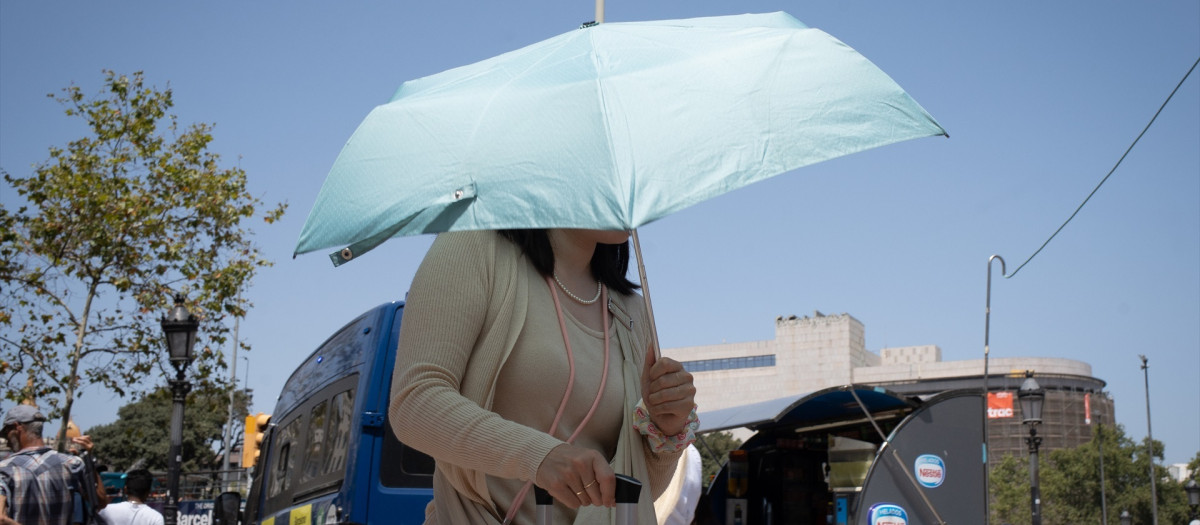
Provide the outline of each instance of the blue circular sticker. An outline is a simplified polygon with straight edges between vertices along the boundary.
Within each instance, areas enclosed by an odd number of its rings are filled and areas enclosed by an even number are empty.
[[[907,513],[903,508],[897,505],[889,503],[878,503],[871,506],[868,512],[868,525],[908,525]]]
[[[935,488],[939,486],[944,482],[946,475],[946,469],[944,461],[938,456],[930,454],[926,454],[918,457],[914,463],[914,474],[918,482],[923,486],[927,488]]]

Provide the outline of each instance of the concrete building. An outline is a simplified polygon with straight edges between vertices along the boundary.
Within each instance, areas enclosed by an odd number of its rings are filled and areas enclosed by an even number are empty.
[[[1166,466],[1170,477],[1177,482],[1183,483],[1190,479],[1193,473],[1188,467],[1188,463],[1177,463]]]
[[[955,389],[983,389],[984,359],[943,361],[940,348],[933,345],[885,348],[876,353],[865,349],[865,326],[849,314],[825,315],[818,311],[811,316],[777,317],[774,340],[663,349],[663,354],[682,362],[695,378],[698,405],[705,411],[752,403],[851,383],[877,385],[905,395],[920,396]],[[1024,439],[1029,431],[1023,424],[1016,392],[1024,380],[1025,371],[1031,370],[1047,394],[1040,433],[1043,451],[1072,447],[1089,441],[1098,424],[1114,424],[1113,401],[1104,390],[1105,382],[1092,376],[1091,365],[1070,359],[1029,357],[1025,358],[991,358],[988,367],[988,391],[998,395],[995,402],[1008,403],[1012,410],[998,410],[988,423],[990,460],[996,463],[1008,454],[1027,455]]]

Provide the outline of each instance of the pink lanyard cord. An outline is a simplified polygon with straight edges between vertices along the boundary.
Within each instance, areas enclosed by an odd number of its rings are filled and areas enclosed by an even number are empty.
[[[546,275],[545,279],[550,289],[567,354],[569,369],[569,376],[564,395],[548,431],[549,435],[554,435],[570,398],[575,378],[575,363],[563,312],[558,295],[551,277]],[[608,310],[607,287],[602,287],[601,297],[603,324],[604,350],[604,362],[600,384],[596,395],[588,412],[571,435],[567,438],[566,442],[571,445],[593,416],[601,400],[606,384],[610,360],[609,346],[610,346],[609,324],[610,319]],[[511,523],[533,484],[533,480],[529,480],[517,494],[503,522],[506,525]]]

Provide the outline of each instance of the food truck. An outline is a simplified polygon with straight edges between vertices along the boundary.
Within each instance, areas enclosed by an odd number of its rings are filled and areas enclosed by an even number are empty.
[[[737,451],[732,451],[701,502],[717,523],[727,525],[929,525],[986,524],[985,452],[983,447],[984,409],[981,391],[954,390],[931,396],[909,397],[875,386],[845,385],[809,393],[701,413],[699,449],[705,454],[703,439],[705,433],[742,428],[755,432]]]

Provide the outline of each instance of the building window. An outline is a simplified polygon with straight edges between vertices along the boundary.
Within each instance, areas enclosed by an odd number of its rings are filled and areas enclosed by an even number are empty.
[[[687,372],[701,372],[750,368],[767,367],[773,367],[776,363],[776,357],[773,355],[764,355],[735,358],[727,358],[689,361],[685,361],[681,363]]]

